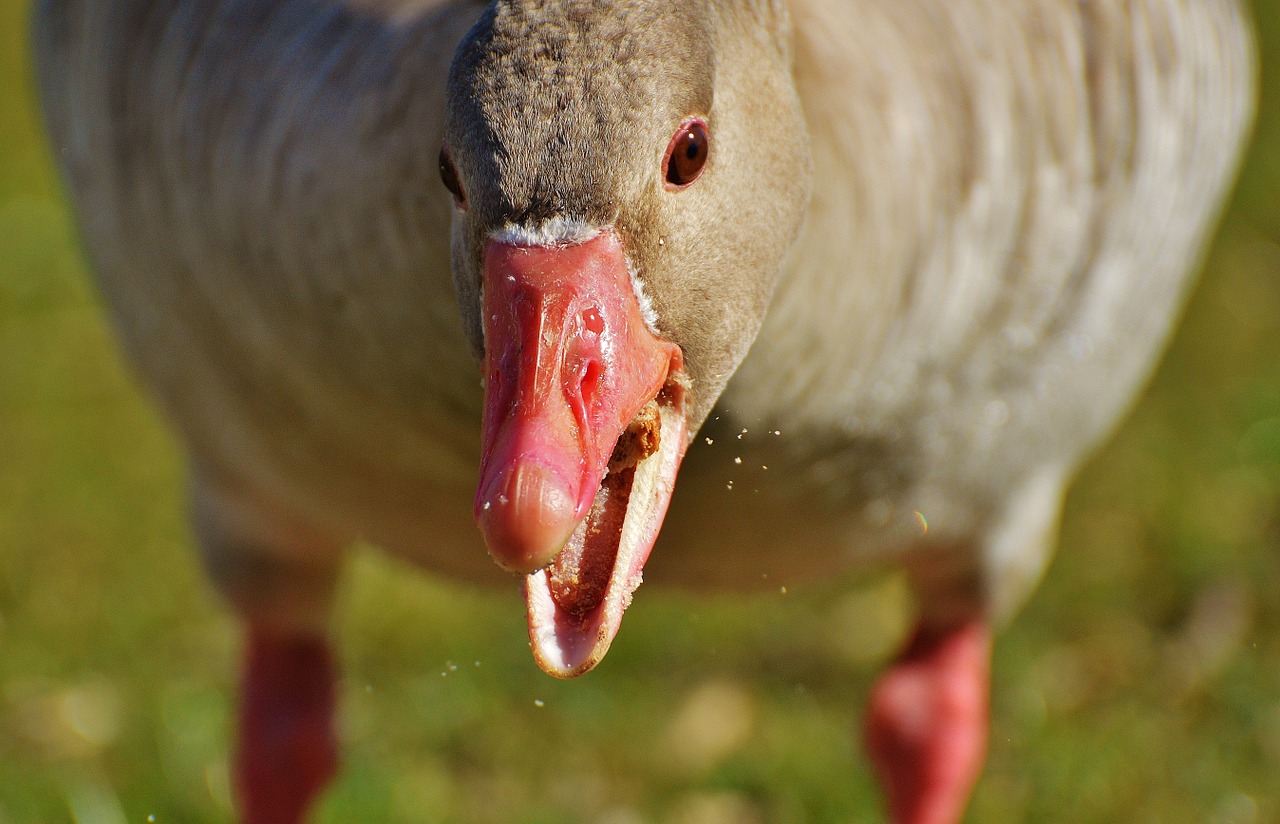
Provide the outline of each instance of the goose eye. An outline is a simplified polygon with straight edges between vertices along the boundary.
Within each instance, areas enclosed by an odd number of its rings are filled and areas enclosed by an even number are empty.
[[[667,190],[683,189],[692,183],[700,176],[709,154],[709,135],[706,122],[699,118],[692,118],[682,124],[669,144],[664,161],[664,173]]]
[[[461,210],[465,210],[467,205],[465,194],[447,149],[442,147],[438,159],[440,175],[444,185],[452,194],[456,207]]]

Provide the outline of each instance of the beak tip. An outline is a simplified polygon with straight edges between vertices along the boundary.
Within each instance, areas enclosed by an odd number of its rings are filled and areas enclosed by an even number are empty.
[[[554,560],[570,537],[577,522],[575,496],[554,470],[535,463],[521,462],[486,485],[477,500],[476,521],[483,535],[490,554],[498,565],[507,571],[527,574],[547,566]]]

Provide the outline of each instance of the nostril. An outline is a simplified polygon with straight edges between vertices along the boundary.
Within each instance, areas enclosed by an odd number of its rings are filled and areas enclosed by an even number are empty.
[[[563,387],[569,403],[581,426],[590,427],[595,417],[593,412],[601,402],[600,393],[606,388],[602,385],[604,366],[603,352],[606,325],[603,313],[598,307],[590,306],[578,312],[578,324],[566,349],[563,374],[564,378]]]
[[[587,361],[583,370],[580,385],[580,396],[585,404],[591,404],[595,399],[599,386],[600,377],[602,372],[602,365],[598,360],[592,359]]]
[[[589,308],[583,312],[581,317],[583,325],[590,332],[597,335],[601,334],[604,330],[604,319],[598,309],[594,308]]]
[[[565,315],[571,327],[566,334],[561,373],[561,386],[566,400],[583,434],[593,432],[600,423],[602,395],[610,391],[604,374],[606,349],[609,349],[611,329],[605,318],[605,311],[599,306],[584,302]]]

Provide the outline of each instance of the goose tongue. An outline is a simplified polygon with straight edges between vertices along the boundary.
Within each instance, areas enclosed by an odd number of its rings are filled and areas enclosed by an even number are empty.
[[[646,326],[618,237],[604,230],[585,242],[560,246],[519,245],[489,240],[484,256],[485,405],[480,479],[474,513],[491,555],[502,568],[527,573],[525,591],[533,651],[538,664],[550,674],[569,678],[591,669],[608,649],[663,519],[687,438],[683,414],[682,356],[677,345],[658,339]]]

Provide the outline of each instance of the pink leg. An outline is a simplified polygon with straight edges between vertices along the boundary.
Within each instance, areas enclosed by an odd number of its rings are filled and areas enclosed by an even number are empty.
[[[970,793],[984,762],[987,736],[991,633],[985,622],[975,620],[945,629],[921,626],[903,653],[875,685],[869,698],[865,732],[868,751],[886,794],[892,824],[956,824],[961,820]]]
[[[335,672],[328,642],[321,634],[300,632],[289,634],[249,625],[239,721],[239,744],[235,767],[235,780],[242,808],[243,824],[303,824],[308,809],[336,772],[338,757],[332,722],[335,708]]]

